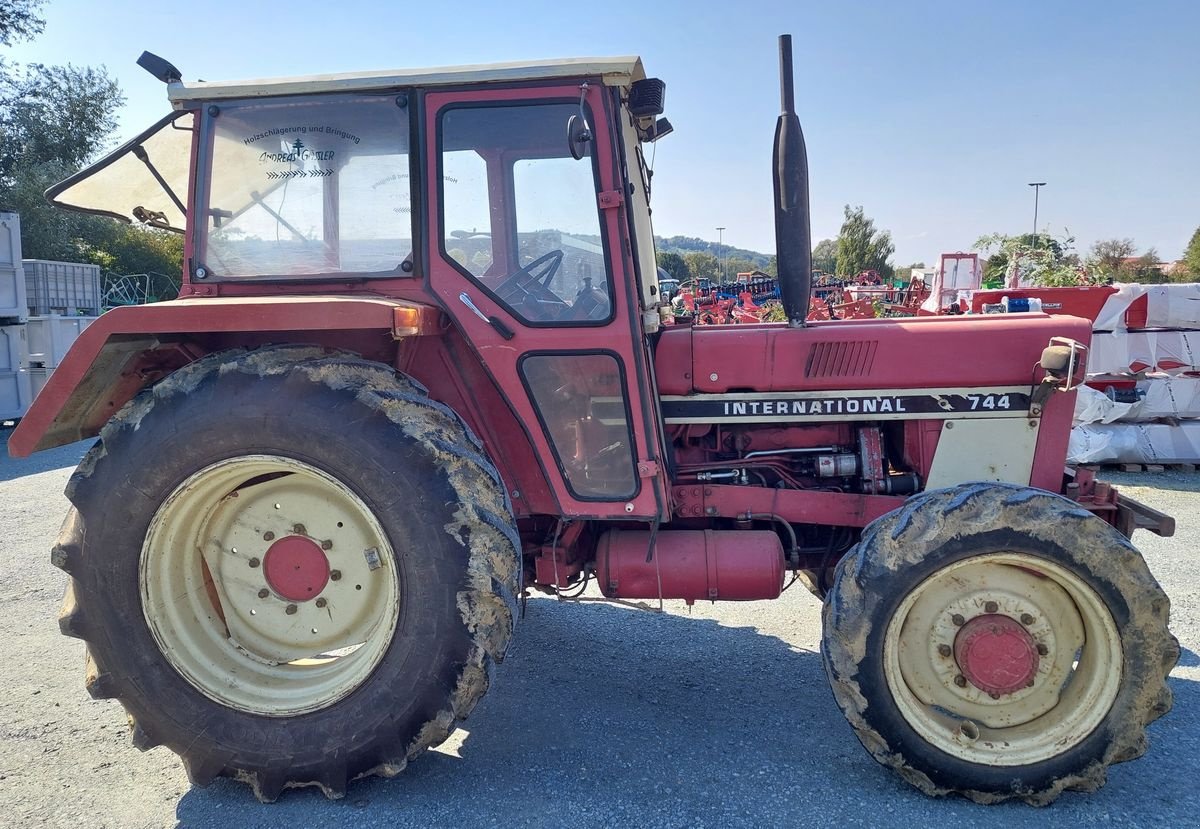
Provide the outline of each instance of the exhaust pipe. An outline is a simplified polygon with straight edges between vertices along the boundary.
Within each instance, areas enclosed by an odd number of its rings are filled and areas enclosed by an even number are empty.
[[[812,273],[812,252],[806,148],[800,124],[794,109],[793,72],[791,35],[783,34],[779,39],[781,83],[781,113],[777,123],[773,151],[775,226],[778,277],[783,307],[790,327],[804,327],[810,303]]]

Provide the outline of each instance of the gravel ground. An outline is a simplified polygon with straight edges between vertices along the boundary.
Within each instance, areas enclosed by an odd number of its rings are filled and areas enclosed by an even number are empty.
[[[19,461],[0,456],[0,573],[0,668],[7,688],[0,711],[0,827],[280,827],[583,826],[635,824],[641,826],[969,826],[1194,825],[1200,808],[1200,598],[1195,571],[1195,542],[1200,536],[1200,477],[1175,473],[1109,476],[1133,496],[1178,517],[1178,534],[1171,540],[1140,533],[1136,539],[1172,600],[1172,626],[1184,653],[1172,677],[1176,709],[1150,728],[1151,749],[1143,759],[1112,768],[1107,786],[1094,795],[1067,794],[1046,810],[1011,804],[984,808],[960,799],[928,799],[874,762],[862,749],[830,697],[819,655],[819,603],[798,587],[776,602],[687,607],[675,602],[665,616],[603,605],[531,600],[514,648],[491,691],[464,728],[393,781],[360,781],[342,801],[330,802],[311,789],[288,792],[274,805],[259,805],[246,787],[221,780],[205,789],[191,789],[174,755],[162,748],[141,754],[131,746],[125,716],[116,702],[91,702],[82,687],[83,644],[59,635],[55,621],[65,579],[48,561],[48,551],[67,506],[62,487],[85,447],[78,443]]]

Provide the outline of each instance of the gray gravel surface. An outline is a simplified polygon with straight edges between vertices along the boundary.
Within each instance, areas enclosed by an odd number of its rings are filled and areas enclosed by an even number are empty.
[[[55,620],[66,577],[50,565],[47,554],[67,506],[62,486],[86,447],[78,444],[19,460],[0,457],[0,666],[4,679],[0,721],[0,827],[186,827],[771,826],[1194,826],[1200,818],[1200,577],[1195,546],[1200,534],[1200,477],[1176,473],[1110,476],[1133,496],[1178,517],[1179,531],[1172,540],[1139,533],[1136,540],[1173,601],[1172,626],[1184,649],[1172,679],[1176,709],[1150,728],[1151,749],[1143,759],[1112,768],[1107,786],[1094,795],[1067,794],[1045,810],[1012,804],[982,808],[960,799],[929,800],[875,763],[859,745],[830,697],[819,655],[819,603],[798,587],[776,602],[687,607],[674,602],[664,616],[599,604],[560,604],[547,599],[531,600],[510,657],[466,727],[395,780],[359,782],[342,801],[329,802],[314,790],[287,791],[277,804],[261,806],[245,787],[221,780],[205,789],[191,789],[174,755],[162,748],[141,754],[131,746],[125,716],[116,702],[91,702],[83,688],[83,644],[59,635]]]

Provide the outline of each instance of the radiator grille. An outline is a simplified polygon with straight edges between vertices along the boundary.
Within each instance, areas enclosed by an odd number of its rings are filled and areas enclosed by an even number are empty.
[[[818,342],[811,346],[805,369],[805,377],[824,377],[841,376],[850,377],[865,376],[871,373],[878,341],[841,341],[839,342]]]

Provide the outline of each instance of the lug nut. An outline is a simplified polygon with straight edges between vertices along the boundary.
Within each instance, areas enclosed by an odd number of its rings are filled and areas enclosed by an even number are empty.
[[[315,603],[316,607],[320,608],[324,608],[327,604],[327,600],[322,597],[316,599]]]
[[[1040,656],[1044,656],[1048,655],[1049,651],[1048,646],[1044,644],[1039,643],[1036,647],[1037,651]]]
[[[998,604],[993,601],[987,601],[984,606],[985,612],[990,614],[998,612]]]
[[[305,525],[299,523],[294,525],[293,532],[300,535],[306,534],[306,530]]]
[[[950,646],[946,644],[940,644],[938,647],[938,653],[943,657],[949,657],[952,651]]]
[[[332,547],[334,543],[330,540],[325,540],[321,542],[321,546],[322,550],[329,551]]]
[[[329,576],[332,581],[337,581],[341,579],[342,575],[339,570],[331,570]]]
[[[1021,624],[1027,627],[1033,625],[1035,621],[1034,617],[1027,613],[1021,615],[1020,620]]]
[[[966,687],[967,681],[963,675],[960,674],[955,676],[953,680],[955,685],[961,688]]]
[[[964,617],[960,614],[955,613],[952,617],[952,621],[955,626],[962,626],[966,623]]]
[[[258,557],[254,557],[249,559],[248,563],[251,568],[256,568],[260,566],[260,561]]]
[[[1026,687],[1030,688],[1034,687],[1035,683],[1035,679],[1031,679],[1027,682]]]
[[[285,611],[287,615],[294,615],[297,611],[297,606],[294,604],[289,604]]]
[[[265,588],[259,590],[258,597],[261,599],[267,598],[270,592]]]
[[[263,533],[263,539],[266,541],[270,541],[275,538],[275,534],[271,531],[268,531]]]

